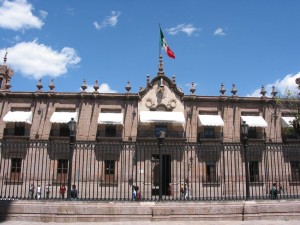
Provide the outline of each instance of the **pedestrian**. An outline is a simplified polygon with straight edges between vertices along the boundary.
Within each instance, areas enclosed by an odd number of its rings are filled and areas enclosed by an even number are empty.
[[[184,190],[184,195],[185,199],[188,199],[189,197],[189,190],[188,185],[189,184],[185,183]]]
[[[63,200],[65,197],[66,188],[64,184],[63,183],[60,187],[60,195]]]
[[[270,191],[270,195],[271,199],[277,199],[277,195],[278,193],[277,188],[277,184],[275,183],[273,183],[273,185]]]
[[[41,199],[42,189],[42,188],[39,183],[37,187],[37,191],[36,195],[37,199]]]
[[[46,187],[46,198],[49,199],[51,187],[51,186],[50,182]]]
[[[32,199],[33,199],[34,194],[34,190],[35,188],[33,184],[31,184],[29,188],[29,198]]]
[[[135,201],[136,201],[136,188],[134,185],[132,188],[132,200]]]
[[[76,185],[74,184],[73,183],[72,188],[70,193],[71,199],[77,199],[78,193],[78,191],[76,189]]]
[[[184,198],[184,185],[182,182],[180,189],[180,197],[183,198]]]
[[[168,185],[167,194],[168,196],[172,196],[173,194],[171,183]]]
[[[140,201],[141,199],[141,193],[138,186],[135,187],[136,191],[136,201]]]

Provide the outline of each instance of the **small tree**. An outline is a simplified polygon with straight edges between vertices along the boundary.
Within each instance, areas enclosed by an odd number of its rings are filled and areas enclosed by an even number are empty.
[[[290,115],[296,118],[292,121],[290,123],[291,126],[286,127],[282,130],[284,135],[288,135],[295,134],[300,135],[300,94],[295,92],[293,92],[288,89],[287,88],[284,95],[280,97],[275,99],[275,107],[282,109],[288,109]],[[300,78],[296,78],[296,82],[298,85],[298,89],[300,89]]]

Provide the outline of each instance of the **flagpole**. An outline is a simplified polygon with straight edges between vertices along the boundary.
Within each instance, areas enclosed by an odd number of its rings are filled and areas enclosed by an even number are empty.
[[[161,35],[160,30],[161,32],[160,22],[159,25],[159,55],[158,59],[160,57],[161,53]]]

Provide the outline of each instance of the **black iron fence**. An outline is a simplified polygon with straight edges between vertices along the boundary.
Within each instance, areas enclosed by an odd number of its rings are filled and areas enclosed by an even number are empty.
[[[0,199],[64,199],[69,198],[80,200],[129,201],[136,200],[134,187],[139,187],[137,191],[141,196],[140,201],[191,201],[214,200],[233,200],[246,199],[247,188],[249,189],[250,199],[288,198],[300,198],[300,145],[284,144],[249,144],[245,152],[242,143],[205,144],[195,143],[170,143],[164,142],[160,145],[156,142],[145,142],[141,143],[123,142],[114,143],[108,142],[75,142],[73,147],[68,141],[1,141],[0,146],[1,150],[0,161]],[[245,154],[246,154],[249,182],[246,186],[245,165]],[[270,191],[276,182],[276,196],[271,196]],[[69,164],[71,151],[71,165]],[[71,173],[71,179],[67,178]]]

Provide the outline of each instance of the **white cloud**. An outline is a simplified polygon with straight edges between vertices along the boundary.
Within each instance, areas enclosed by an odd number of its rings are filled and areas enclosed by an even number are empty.
[[[73,65],[77,65],[81,60],[77,55],[75,49],[67,47],[65,47],[59,52],[52,49],[51,47],[40,44],[35,41],[29,42],[21,42],[10,48],[8,48],[8,62],[15,71],[18,71],[25,76],[30,78],[39,79],[45,76],[57,77],[67,72],[69,67]]]
[[[67,8],[67,13],[73,16],[75,15],[75,9],[70,7]]]
[[[116,25],[118,22],[118,17],[122,14],[119,12],[115,11],[111,11],[111,15],[110,16],[106,16],[104,20],[101,22],[100,23],[96,21],[94,22],[93,23],[93,24],[97,30],[99,30],[108,26],[112,27],[116,26]]]
[[[214,34],[212,35],[217,36],[225,36],[226,34],[224,30],[222,29],[224,28],[218,27],[214,32]]]
[[[196,28],[191,24],[180,24],[173,28],[166,29],[167,32],[171,35],[175,35],[179,33],[180,32],[186,33],[189,36],[193,35],[195,32],[200,31],[202,30],[200,28]]]
[[[265,85],[265,89],[267,92],[266,96],[271,96],[272,89],[273,85],[275,87],[277,92],[278,92],[278,96],[283,96],[285,95],[287,90],[288,90],[292,93],[298,94],[299,91],[295,82],[296,78],[300,77],[300,72],[299,72],[295,74],[289,74],[285,76],[282,80],[277,80],[273,83]],[[260,94],[261,88],[255,89],[252,93],[247,95],[247,97],[259,97],[262,95]]]
[[[99,86],[98,92],[101,93],[117,93],[117,91],[111,89],[109,85],[107,83],[103,83],[100,85]],[[87,87],[86,91],[89,92],[93,92],[95,91],[93,85],[87,85]]]
[[[48,16],[48,12],[44,11],[45,10],[40,10],[39,13],[40,13],[40,17],[44,19]]]
[[[1,6],[0,7],[0,28],[15,30],[15,31],[27,29],[34,28],[40,29],[43,25],[44,23],[37,17],[32,14],[33,8],[31,4],[26,1],[28,0],[18,0],[12,1],[4,0]],[[45,16],[45,11],[41,14]]]

